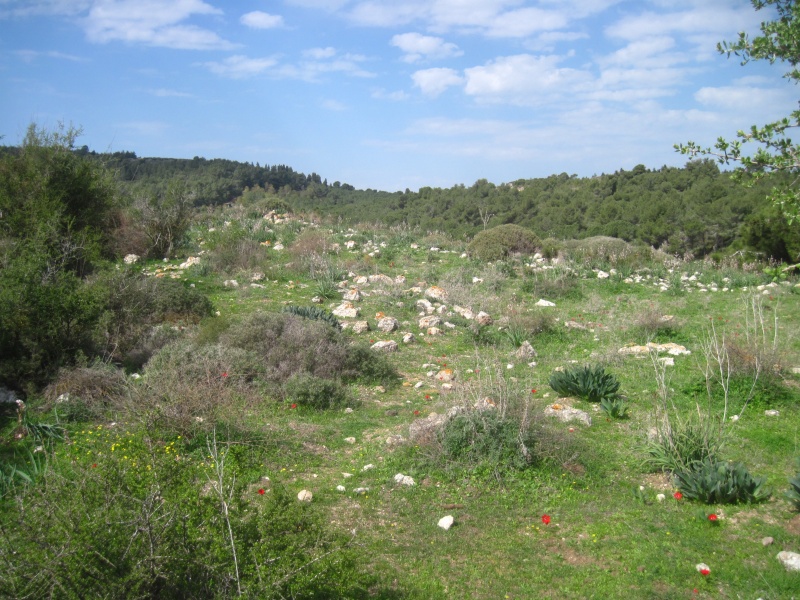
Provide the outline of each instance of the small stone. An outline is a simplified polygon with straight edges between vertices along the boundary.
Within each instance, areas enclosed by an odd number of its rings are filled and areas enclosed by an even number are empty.
[[[663,502],[665,499],[665,494],[661,493],[657,494],[656,498],[658,502]]]
[[[336,488],[337,491],[341,492],[345,492],[346,490],[346,488],[342,485],[338,485]]]
[[[354,494],[359,495],[364,495],[368,493],[369,492],[369,488],[365,487],[358,487],[360,488],[355,488],[353,491]]]
[[[764,416],[775,417],[780,416],[780,412],[777,410],[771,409],[773,410],[766,410],[764,414],[766,415]]]
[[[447,515],[438,521],[438,526],[443,529],[447,531],[454,523],[454,519],[451,515]]]
[[[370,463],[362,467],[361,471],[364,472],[371,470],[375,468],[375,465]]]
[[[353,413],[353,409],[349,407],[348,407],[344,409],[345,414],[349,414]]]
[[[544,299],[541,299],[535,303],[536,306],[545,307],[552,307],[556,306],[555,303],[548,301]]]
[[[696,566],[696,570],[701,573],[704,571],[707,573],[710,573],[710,568],[707,564],[703,563],[698,563]]]
[[[304,502],[311,502],[313,498],[313,493],[307,490],[303,490],[299,492],[297,497],[299,501]]]
[[[771,537],[766,537],[761,540],[762,545],[766,547],[767,546],[771,545],[774,543],[774,539]]]
[[[348,437],[344,438],[344,441],[349,444],[355,444],[356,440],[356,438],[354,437]]]
[[[793,552],[783,551],[778,553],[776,557],[783,565],[787,570],[792,571],[800,571],[800,554]]]

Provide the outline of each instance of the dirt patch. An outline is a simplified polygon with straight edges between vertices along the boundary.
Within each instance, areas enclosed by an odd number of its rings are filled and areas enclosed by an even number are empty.
[[[794,536],[800,536],[800,515],[796,515],[791,519],[787,522],[785,528],[787,532]]]
[[[557,554],[568,564],[575,566],[600,566],[603,564],[593,557],[581,554],[561,540],[546,539],[542,541],[541,546],[546,549],[548,554]]]
[[[643,477],[644,485],[653,489],[661,491],[671,490],[674,487],[669,475],[665,473],[652,473],[646,475]]]

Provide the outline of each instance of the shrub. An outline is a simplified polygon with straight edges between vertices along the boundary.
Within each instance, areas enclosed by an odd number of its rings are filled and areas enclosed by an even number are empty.
[[[49,404],[55,407],[57,415],[61,420],[72,421],[87,421],[101,415],[106,408],[119,405],[127,390],[127,381],[123,372],[114,366],[96,361],[92,366],[63,368],[59,372],[56,380],[45,388],[44,395]]]
[[[500,473],[510,470],[522,470],[533,464],[533,450],[535,441],[530,431],[522,427],[519,421],[508,416],[504,416],[496,409],[482,411],[472,410],[458,414],[447,422],[440,432],[438,438],[445,460],[457,462],[462,467],[486,470],[491,473]]]
[[[794,509],[800,511],[800,459],[796,459],[798,473],[793,478],[789,479],[790,488],[784,492],[784,495],[791,504],[793,505]]]
[[[605,411],[610,417],[617,419],[624,419],[627,415],[628,405],[622,398],[616,397],[611,398],[601,398],[600,403],[601,409]]]
[[[603,399],[614,399],[618,397],[618,391],[620,387],[620,383],[614,375],[605,372],[604,366],[598,365],[594,367],[586,366],[573,368],[560,372],[556,371],[550,376],[549,384],[557,393],[563,396],[577,396],[593,402],[599,402]]]
[[[291,401],[299,405],[317,409],[331,409],[343,406],[348,403],[349,397],[346,388],[336,381],[318,378],[306,373],[299,373],[291,377],[284,385],[284,396],[287,401]]]
[[[695,463],[691,468],[682,470],[675,473],[678,486],[685,498],[702,502],[706,504],[733,504],[743,502],[761,502],[767,500],[770,496],[770,491],[764,486],[766,479],[762,477],[753,477],[742,463],[722,462],[707,458],[701,462]]]
[[[705,460],[717,460],[722,444],[719,426],[717,422],[709,418],[697,419],[690,419],[683,421],[676,420],[660,430],[655,438],[647,443],[646,448],[649,456],[646,460],[647,464],[655,469],[673,472],[684,471],[692,468],[692,466]]]
[[[505,224],[477,233],[467,248],[467,253],[481,260],[490,261],[502,259],[512,253],[533,254],[540,245],[540,240],[532,231],[513,224]]]
[[[328,324],[336,330],[340,330],[341,326],[339,320],[330,312],[317,306],[305,306],[289,305],[284,307],[283,312],[295,315],[303,318],[320,321]]]

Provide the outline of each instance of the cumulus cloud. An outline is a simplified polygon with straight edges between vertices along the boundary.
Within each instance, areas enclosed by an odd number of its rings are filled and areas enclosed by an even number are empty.
[[[447,68],[430,68],[432,69],[419,70],[412,74],[412,78],[414,85],[420,89],[423,94],[434,97],[439,95],[445,91],[449,87],[463,84],[464,79],[456,70]]]
[[[585,91],[593,78],[588,72],[569,68],[558,67],[561,57],[555,56],[538,56],[527,54],[499,57],[485,65],[465,69],[465,92],[481,101],[500,102],[522,105],[535,105],[572,95],[580,91]]]
[[[412,32],[410,33],[398,34],[392,37],[391,44],[404,52],[403,60],[412,63],[424,59],[439,59],[460,56],[464,54],[456,44],[445,42],[442,38],[424,35]]]
[[[200,0],[178,0],[168,3],[157,0],[96,0],[83,22],[88,39],[93,42],[100,43],[119,41],[179,49],[231,49],[234,45],[220,37],[212,31],[193,25],[180,24],[184,21],[196,15],[220,15],[222,11]]]
[[[260,11],[255,11],[244,14],[240,19],[240,22],[246,26],[255,29],[268,29],[280,27],[284,25],[283,17],[279,15],[273,15]]]
[[[241,55],[235,55],[229,57],[222,61],[217,61],[202,63],[213,73],[222,76],[237,79],[251,77],[265,72],[277,65],[278,61],[273,57],[251,58]]]

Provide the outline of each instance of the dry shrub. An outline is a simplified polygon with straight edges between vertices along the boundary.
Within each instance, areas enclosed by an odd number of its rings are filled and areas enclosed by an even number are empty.
[[[212,426],[230,412],[232,407],[243,401],[253,401],[257,398],[256,379],[263,374],[263,367],[258,357],[251,352],[218,344],[214,345],[198,346],[187,340],[180,340],[164,347],[146,364],[144,372],[144,385],[137,390],[135,401],[128,407],[135,413],[141,413],[146,421],[173,431],[187,432]]]
[[[87,367],[78,367],[62,368],[59,372],[56,380],[45,388],[44,395],[49,407],[55,407],[61,417],[66,420],[84,420],[101,416],[107,409],[121,406],[128,390],[128,383],[124,372],[112,365],[99,362]]]
[[[654,304],[650,304],[635,314],[632,320],[632,330],[641,338],[640,342],[644,343],[658,339],[665,336],[672,336],[682,327],[673,317],[668,319],[659,306]]]

